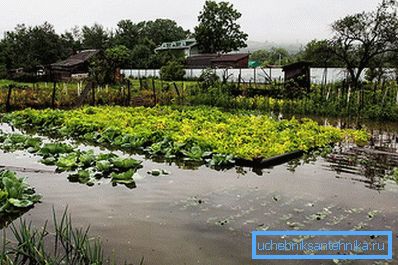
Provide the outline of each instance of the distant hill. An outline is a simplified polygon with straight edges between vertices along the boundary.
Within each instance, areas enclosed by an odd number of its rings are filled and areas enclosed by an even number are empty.
[[[266,42],[252,41],[247,41],[247,43],[248,47],[240,49],[240,52],[252,52],[263,49],[270,49],[273,47],[281,47],[286,49],[289,53],[294,54],[300,51],[301,48],[304,47],[304,44],[298,43],[280,43],[272,42],[264,41]]]

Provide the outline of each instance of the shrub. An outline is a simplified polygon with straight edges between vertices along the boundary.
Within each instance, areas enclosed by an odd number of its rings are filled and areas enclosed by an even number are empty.
[[[165,66],[161,67],[160,72],[160,78],[166,81],[176,81],[183,80],[185,75],[185,71],[183,66],[180,62],[176,61],[169,61]]]
[[[200,83],[200,87],[204,90],[206,90],[210,88],[211,87],[215,87],[216,85],[219,81],[220,80],[217,74],[211,69],[205,69],[202,73],[199,78]]]

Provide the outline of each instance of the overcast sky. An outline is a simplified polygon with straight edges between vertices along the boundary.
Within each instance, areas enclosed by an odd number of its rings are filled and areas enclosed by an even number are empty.
[[[40,24],[47,21],[54,25],[57,31],[61,32],[74,26],[89,25],[97,22],[108,28],[114,28],[121,19],[130,19],[135,22],[160,18],[169,18],[177,21],[179,25],[192,30],[197,23],[197,17],[205,1],[204,0],[69,0],[0,0],[1,15],[0,32],[13,29],[16,24],[23,23],[30,25]],[[293,43],[298,42],[302,43],[315,38],[325,38],[330,36],[330,26],[333,21],[346,15],[366,10],[374,10],[378,4],[379,0],[232,0],[231,2],[243,14],[240,22],[244,31],[249,34],[249,40],[256,41],[288,42]]]

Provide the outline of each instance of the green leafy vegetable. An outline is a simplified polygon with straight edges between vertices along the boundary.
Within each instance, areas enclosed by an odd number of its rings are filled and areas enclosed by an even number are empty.
[[[95,178],[92,177],[92,172],[91,172],[88,170],[79,170],[78,172],[74,174],[70,174],[68,178],[71,182],[77,182],[83,184],[85,184],[89,186],[93,186],[95,183]]]
[[[58,170],[62,172],[63,171],[70,171],[76,169],[78,166],[79,153],[78,152],[74,152],[66,155],[59,158],[56,164]]]
[[[27,185],[22,178],[18,178],[15,173],[10,171],[2,170],[0,173],[0,215],[10,213],[17,213],[21,211],[25,208],[28,208],[32,206],[36,203],[40,201],[41,197],[40,195],[36,195],[34,190]]]
[[[325,147],[333,143],[344,141],[355,142],[361,145],[367,142],[368,136],[367,131],[344,130],[329,126],[321,126],[309,119],[276,120],[264,115],[255,115],[251,113],[228,113],[212,107],[172,107],[158,106],[154,108],[137,107],[133,108],[117,107],[94,107],[78,109],[69,111],[49,110],[26,110],[7,114],[4,119],[20,127],[28,126],[39,131],[49,132],[60,136],[69,135],[76,139],[89,139],[97,144],[104,144],[119,148],[126,148],[142,150],[153,156],[163,156],[170,159],[179,158],[192,161],[209,161],[211,166],[219,166],[233,163],[235,158],[250,160],[260,160],[299,150],[306,151],[316,147]]]
[[[39,154],[43,156],[45,158],[52,156],[57,157],[61,155],[61,154],[65,154],[73,152],[73,147],[67,144],[61,143],[46,143],[48,144],[44,144],[42,148],[40,149]]]
[[[141,161],[136,160],[131,158],[124,158],[119,157],[111,159],[111,161],[113,164],[115,168],[122,170],[136,169],[140,167],[141,167]]]
[[[110,172],[112,168],[112,163],[108,160],[98,160],[100,161],[96,161],[96,166],[97,170],[105,173],[108,172]]]
[[[133,177],[135,173],[135,171],[133,170],[129,170],[129,171],[121,173],[112,173],[111,176],[112,183],[115,185],[118,184],[122,184],[130,188],[134,188],[136,187],[135,182]]]

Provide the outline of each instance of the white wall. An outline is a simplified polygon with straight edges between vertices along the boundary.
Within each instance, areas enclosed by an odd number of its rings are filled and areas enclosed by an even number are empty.
[[[239,73],[241,73],[241,77],[244,82],[254,82],[255,78],[257,83],[265,83],[267,77],[271,76],[272,80],[278,80],[283,81],[284,75],[282,68],[266,68],[264,69],[258,68],[256,69],[214,69],[217,75],[222,79],[223,75],[225,74],[229,76],[228,80],[236,82],[238,81]],[[127,77],[139,78],[142,77],[160,77],[158,69],[124,69],[120,72]],[[327,83],[330,83],[343,80],[347,77],[346,69],[342,68],[328,68],[326,74]],[[322,83],[325,78],[325,68],[311,68],[311,79],[312,83]],[[186,78],[195,78],[199,77],[204,69],[186,69]],[[393,69],[386,69],[392,73],[389,74],[391,78],[396,78],[392,70]],[[361,78],[363,79],[366,71],[363,71]]]

